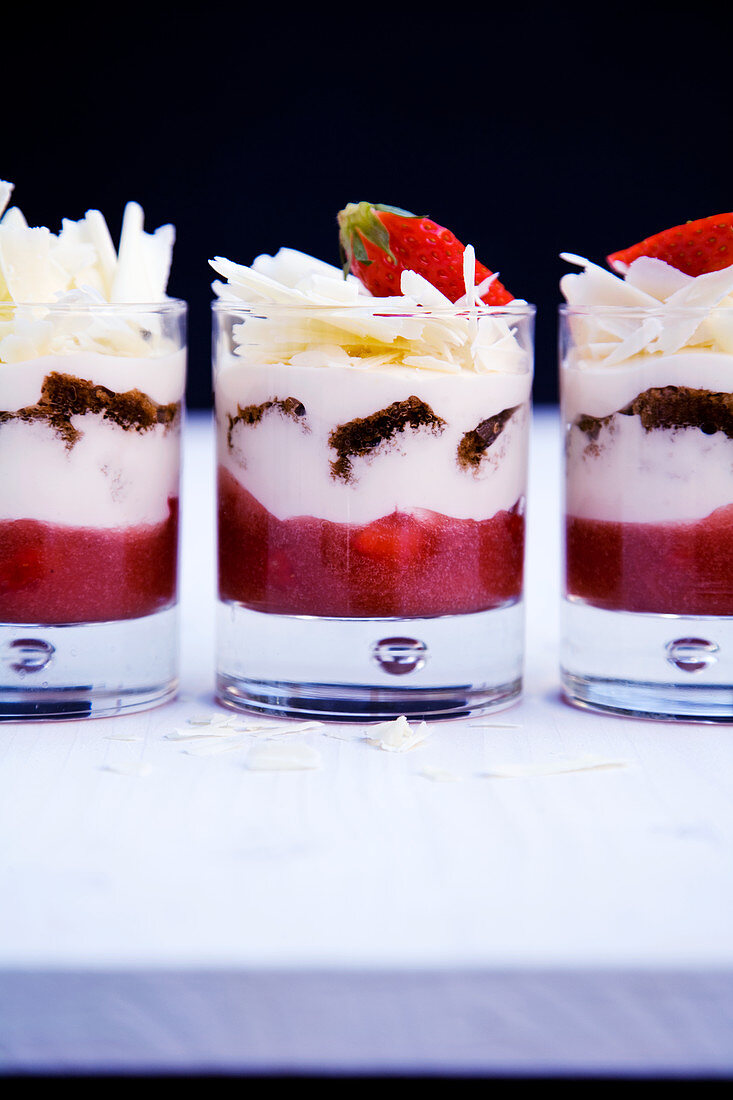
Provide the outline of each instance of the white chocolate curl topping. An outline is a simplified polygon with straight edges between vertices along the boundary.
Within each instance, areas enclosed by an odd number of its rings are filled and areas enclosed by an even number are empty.
[[[154,332],[143,331],[120,311],[95,317],[93,309],[82,322],[79,315],[64,315],[64,307],[123,306],[150,305],[165,302],[175,233],[173,225],[165,225],[150,233],[145,233],[143,209],[133,201],[125,206],[119,246],[116,250],[102,212],[90,209],[79,221],[64,219],[57,235],[45,227],[30,227],[19,208],[8,206],[14,185],[0,180],[0,363],[13,363],[55,354],[67,354],[81,348],[108,354],[149,356],[157,350]]]
[[[656,258],[640,256],[629,265],[619,265],[619,273],[615,274],[576,255],[563,253],[560,258],[583,269],[580,273],[565,274],[559,283],[567,304],[578,309],[572,320],[578,366],[613,366],[638,355],[674,354],[684,350],[708,350],[733,354],[733,266],[693,277]]]
[[[474,288],[475,264],[474,249],[469,245],[464,252],[465,295],[454,304],[416,271],[402,271],[400,296],[373,297],[353,274],[344,278],[341,269],[292,249],[282,248],[274,255],[260,255],[249,268],[218,256],[209,263],[226,282],[215,281],[212,288],[221,302],[235,309],[244,305],[256,311],[261,306],[262,315],[234,328],[237,353],[260,363],[349,367],[360,370],[405,367],[447,373],[526,373],[531,369],[526,351],[519,343],[513,317],[527,305],[517,299],[505,310],[487,306],[479,299],[496,275]]]

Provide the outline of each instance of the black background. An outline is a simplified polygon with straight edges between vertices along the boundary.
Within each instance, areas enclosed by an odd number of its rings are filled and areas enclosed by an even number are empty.
[[[172,221],[178,233],[169,292],[190,302],[188,404],[200,408],[210,404],[210,257],[221,254],[244,264],[285,244],[338,263],[336,213],[346,202],[367,199],[429,215],[456,232],[514,293],[538,306],[535,401],[556,401],[555,329],[563,250],[596,260],[667,226],[733,208],[731,7],[691,3],[522,5],[508,10],[466,5],[324,8],[274,5],[130,5],[88,14],[79,7],[4,19],[0,137],[0,177],[15,183],[14,201],[31,222],[58,230],[62,217],[79,218],[90,206],[102,209],[117,240],[124,202],[135,198],[145,209],[147,230]]]

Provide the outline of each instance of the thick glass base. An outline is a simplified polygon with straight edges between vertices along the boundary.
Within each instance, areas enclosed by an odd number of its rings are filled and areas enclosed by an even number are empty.
[[[334,721],[379,721],[404,716],[421,721],[471,716],[506,708],[518,699],[522,687],[524,616],[522,603],[480,613],[424,619],[344,619],[266,614],[245,608],[241,604],[219,602],[217,629],[217,697],[223,705],[259,713]]]
[[[48,626],[29,624],[5,624],[0,627],[0,720],[97,718],[134,712],[162,704],[175,696],[178,686],[178,610],[174,607],[149,616],[130,620],[62,626]]]
[[[660,615],[602,610],[572,599],[565,599],[562,610],[561,675],[563,691],[568,702],[593,710],[630,716],[688,722],[733,722],[733,617]]]

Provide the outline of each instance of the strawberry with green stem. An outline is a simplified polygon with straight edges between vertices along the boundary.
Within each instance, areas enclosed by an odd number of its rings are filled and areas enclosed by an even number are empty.
[[[416,271],[454,303],[466,293],[463,270],[464,246],[452,232],[429,218],[418,216],[396,207],[361,202],[348,204],[338,215],[340,250],[345,274],[352,272],[374,296],[400,296],[400,277],[404,270]],[[513,295],[495,278],[482,296],[482,300],[489,306],[504,306],[513,300]],[[486,266],[477,261],[475,267],[475,285],[479,285],[493,274]]]

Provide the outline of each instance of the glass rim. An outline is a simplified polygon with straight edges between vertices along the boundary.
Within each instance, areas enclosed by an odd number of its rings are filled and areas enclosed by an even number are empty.
[[[648,306],[605,305],[601,306],[577,305],[562,302],[558,307],[558,312],[561,316],[572,315],[594,317],[619,317],[624,316],[644,318],[653,317],[664,317],[684,315],[704,317],[717,312],[726,313],[733,311],[733,305],[700,306],[679,306],[661,302],[656,306]]]
[[[434,316],[440,318],[499,316],[531,317],[537,313],[536,304],[523,301],[519,304],[508,303],[501,306],[488,306],[484,304],[480,309],[466,305],[455,305],[434,307],[415,305],[406,308],[392,305],[375,308],[371,301],[367,303],[255,303],[237,302],[219,298],[211,300],[211,312],[238,314],[257,317],[279,314],[314,313],[366,313],[377,316],[394,317]],[[380,300],[376,297],[372,300],[376,303]]]
[[[26,302],[0,301],[0,314],[21,309],[42,309],[47,311],[88,313],[105,312],[122,314],[164,312],[182,312],[187,310],[188,304],[186,300],[178,298],[170,298],[153,302],[135,302],[119,303],[97,302],[81,302],[77,303],[58,301],[30,301]]]

